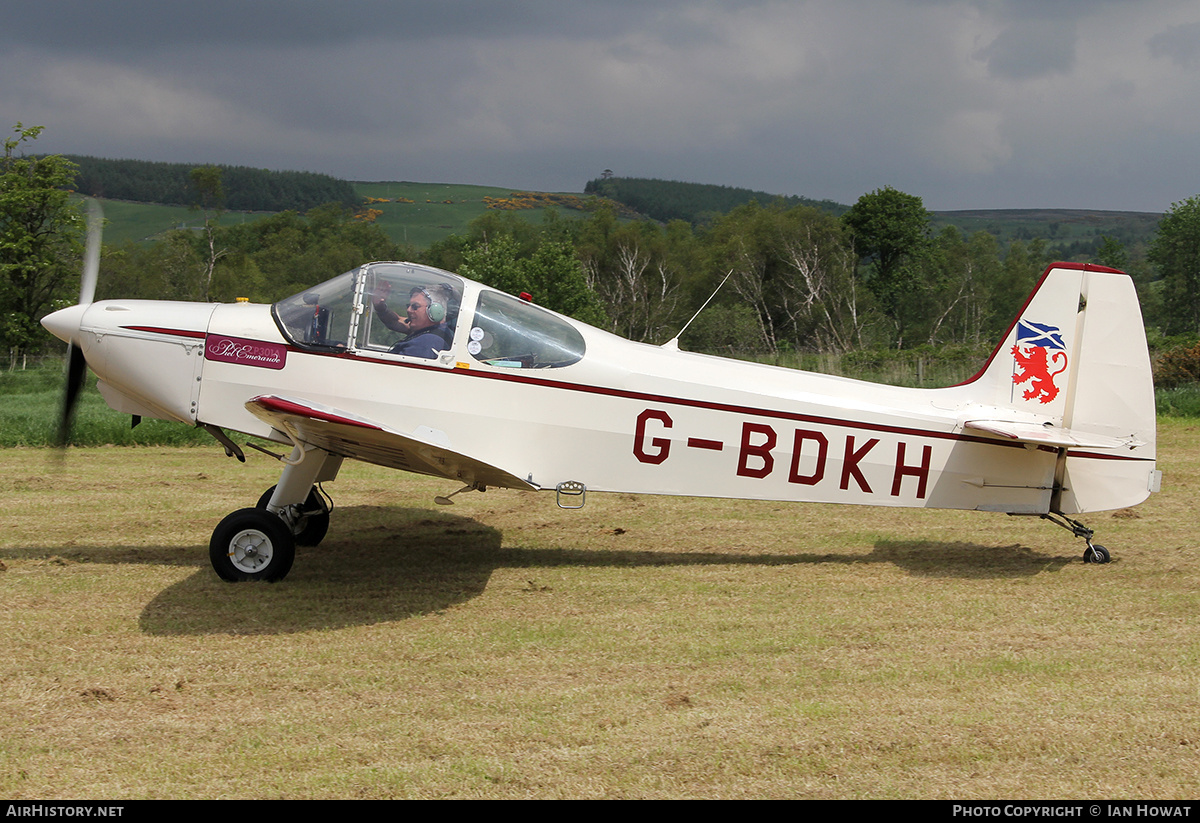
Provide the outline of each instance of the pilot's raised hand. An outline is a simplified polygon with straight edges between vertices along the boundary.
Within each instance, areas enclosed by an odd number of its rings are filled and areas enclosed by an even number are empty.
[[[392,282],[385,280],[378,280],[370,298],[370,302],[381,322],[388,328],[401,333],[409,333],[409,322],[406,316],[400,314],[388,308],[386,304],[386,299],[392,291]]]
[[[384,310],[386,301],[392,290],[392,285],[390,281],[386,280],[377,280],[374,289],[371,294],[370,300],[374,308],[378,311]]]

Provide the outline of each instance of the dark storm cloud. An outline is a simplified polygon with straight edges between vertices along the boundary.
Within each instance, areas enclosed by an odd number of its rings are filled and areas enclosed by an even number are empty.
[[[100,3],[93,0],[45,0],[39,3],[21,4],[5,12],[0,41],[98,54],[133,48],[155,51],[206,44],[279,46],[328,45],[383,39],[401,43],[432,38],[471,39],[570,31],[591,37],[603,37],[638,25],[642,19],[666,13],[681,3],[671,1],[647,3],[636,0],[507,0],[491,3],[474,0],[343,0],[210,0],[183,4],[165,3],[160,0],[125,0],[115,3]]]
[[[998,77],[1014,80],[1026,80],[1053,73],[1068,73],[1075,64],[1075,48],[1077,37],[1074,25],[1068,21],[1029,21],[1015,24],[1007,28],[993,41],[978,53],[986,62],[990,73]]]
[[[1156,57],[1165,57],[1186,68],[1191,68],[1200,63],[1200,22],[1174,26],[1151,37],[1148,42],[1150,53]]]
[[[38,149],[110,156],[308,169],[355,179],[407,179],[574,191],[606,167],[623,174],[719,183],[849,202],[866,191],[890,184],[923,197],[931,208],[1068,206],[1157,210],[1200,190],[1190,168],[1200,122],[1199,6],[1187,0],[854,0],[667,0],[539,0],[415,2],[143,2],[48,2],[7,8],[0,33],[0,120],[46,126]]]

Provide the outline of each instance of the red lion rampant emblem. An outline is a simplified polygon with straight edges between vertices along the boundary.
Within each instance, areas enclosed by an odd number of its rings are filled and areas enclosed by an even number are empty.
[[[1017,324],[1015,345],[1010,349],[1014,360],[1013,383],[1017,385],[1029,384],[1022,397],[1026,400],[1036,399],[1043,404],[1051,403],[1060,392],[1053,379],[1066,370],[1068,363],[1064,335],[1059,327],[1052,325],[1021,318]]]
[[[1033,346],[1024,351],[1020,345],[1014,345],[1011,351],[1015,361],[1016,368],[1013,379],[1014,384],[1020,385],[1028,383],[1029,387],[1022,393],[1025,400],[1037,399],[1044,404],[1052,402],[1060,392],[1054,381],[1054,377],[1066,370],[1068,359],[1065,351],[1054,351],[1052,355],[1047,348],[1040,346]]]

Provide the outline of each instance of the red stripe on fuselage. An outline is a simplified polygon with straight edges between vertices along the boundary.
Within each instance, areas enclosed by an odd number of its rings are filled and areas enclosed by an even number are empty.
[[[765,409],[719,402],[677,397],[521,375],[511,370],[496,372],[459,368],[447,369],[425,364],[376,359],[357,352],[324,352],[289,345],[289,351],[312,356],[350,358],[358,361],[393,367],[412,368],[482,379],[496,380],[554,389],[716,411],[859,430],[946,440],[978,443],[1010,448],[1026,448],[1025,442],[1010,442],[987,437],[881,424],[779,410]],[[1148,458],[1073,452],[1069,456],[1120,460],[1153,461]],[[1056,452],[1054,447],[1038,445],[1037,450]]]
[[[207,333],[204,331],[200,331],[149,326],[121,326],[122,329],[129,330],[161,334],[173,336],[184,337],[192,339],[204,339]]]

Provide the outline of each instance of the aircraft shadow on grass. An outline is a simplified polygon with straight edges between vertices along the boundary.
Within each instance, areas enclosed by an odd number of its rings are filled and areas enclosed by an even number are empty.
[[[578,545],[564,548],[504,546],[501,531],[466,517],[435,510],[364,506],[340,508],[341,534],[319,546],[297,549],[304,562],[284,583],[229,587],[211,575],[204,561],[207,547],[34,547],[24,552],[7,550],[7,557],[59,557],[69,562],[197,567],[195,573],[163,590],[146,605],[139,620],[142,630],[153,635],[288,633],[394,621],[437,612],[468,601],[483,593],[495,569],[529,569],[533,579],[526,591],[537,591],[535,570],[562,567],[676,567],[722,565],[733,566],[854,565],[891,564],[916,577],[982,579],[1026,578],[1079,562],[1078,556],[1049,555],[1019,544],[990,546],[960,541],[878,540],[869,554],[813,550],[782,553],[772,552],[689,552],[657,550],[632,535],[581,535]],[[586,542],[607,541],[605,548],[586,548]]]
[[[785,553],[687,552],[654,550],[630,536],[632,546],[605,548],[504,546],[501,531],[465,517],[420,509],[391,510],[390,525],[372,523],[342,529],[341,536],[316,547],[300,549],[304,562],[286,583],[231,587],[215,579],[205,567],[159,593],[143,610],[139,625],[148,634],[280,634],[395,621],[438,612],[469,601],[483,593],[496,569],[529,569],[530,579],[524,593],[540,593],[536,570],[560,567],[762,566],[767,574],[771,566],[892,564],[916,576],[936,578],[1025,578],[1079,562],[1077,557],[1044,554],[1021,545],[987,546],[963,542],[917,541],[878,541],[869,554],[805,551]],[[203,549],[141,552],[141,562],[177,562],[186,555],[188,565],[202,563]],[[340,510],[341,519],[350,525],[375,507],[353,507]],[[626,537],[603,537],[612,545]]]

